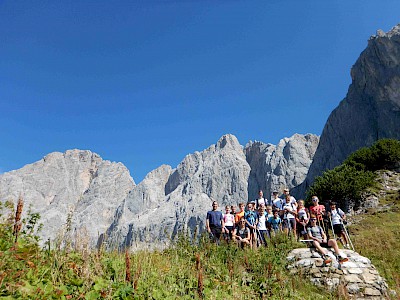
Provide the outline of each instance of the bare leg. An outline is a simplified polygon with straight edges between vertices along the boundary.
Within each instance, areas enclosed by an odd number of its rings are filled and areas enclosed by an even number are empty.
[[[337,255],[339,255],[339,249],[337,243],[334,239],[330,239],[329,241],[328,239],[328,246],[332,247]]]
[[[313,243],[313,244],[318,251],[319,252],[325,255],[328,253],[327,249],[321,247],[319,242],[318,242],[314,240]]]

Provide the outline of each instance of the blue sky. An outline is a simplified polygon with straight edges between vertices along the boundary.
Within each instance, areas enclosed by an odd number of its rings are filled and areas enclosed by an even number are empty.
[[[51,152],[77,148],[91,150],[105,159],[125,163],[137,184],[151,170],[165,163],[174,167],[189,153],[202,150],[214,143],[225,133],[235,134],[243,146],[251,139],[274,143],[295,133],[321,133],[329,114],[345,96],[351,80],[349,70],[366,46],[368,38],[379,29],[387,31],[399,22],[400,1],[152,1],[0,1],[0,172],[6,172],[36,161]]]

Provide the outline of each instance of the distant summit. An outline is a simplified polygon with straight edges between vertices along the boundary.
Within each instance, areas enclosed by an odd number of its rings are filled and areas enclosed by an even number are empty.
[[[124,164],[102,160],[100,156],[90,151],[80,150],[70,150],[63,153],[56,152],[48,155],[41,160],[17,170],[0,175],[0,201],[4,202],[8,200],[16,202],[20,193],[24,194],[25,208],[32,204],[32,211],[40,213],[42,222],[45,226],[40,234],[42,241],[51,240],[63,235],[68,215],[71,215],[72,229],[69,233],[72,238],[88,240],[91,246],[105,244],[110,248],[122,248],[126,246],[134,248],[164,247],[181,231],[194,235],[204,230],[205,217],[213,199],[217,200],[221,206],[235,204],[254,198],[259,188],[268,193],[273,189],[292,188],[298,182],[303,181],[318,143],[318,137],[314,135],[297,135],[281,140],[277,146],[260,142],[250,143],[244,149],[234,135],[228,134],[223,136],[214,144],[202,151],[187,155],[175,169],[167,165],[163,165],[147,174],[143,181],[136,185]]]

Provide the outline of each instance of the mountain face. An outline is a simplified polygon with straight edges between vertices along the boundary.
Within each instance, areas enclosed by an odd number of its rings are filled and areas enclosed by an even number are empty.
[[[128,169],[122,164],[102,160],[98,155],[89,151],[71,150],[62,153],[56,152],[48,155],[38,162],[26,166],[18,170],[9,172],[0,176],[0,201],[4,202],[10,200],[15,203],[21,193],[24,200],[23,217],[31,205],[33,211],[41,214],[40,222],[44,225],[40,235],[43,241],[49,239],[54,240],[66,223],[68,214],[72,214],[72,227],[75,233],[84,231],[90,239],[91,244],[95,243],[99,234],[107,230],[114,217],[115,210],[135,184],[129,173]]]
[[[180,233],[187,233],[193,237],[205,230],[205,218],[213,199],[217,200],[222,210],[225,205],[237,204],[255,198],[259,189],[263,189],[268,199],[270,191],[284,187],[291,188],[303,181],[318,143],[318,137],[310,134],[304,136],[297,134],[289,138],[282,139],[276,146],[259,142],[250,142],[244,149],[234,135],[224,135],[217,143],[202,151],[187,155],[179,165],[174,169],[164,164],[150,173],[136,186],[124,165],[103,160],[96,154],[89,151],[71,150],[64,153],[51,153],[40,161],[17,170],[0,175],[0,201],[11,200],[15,203],[22,192],[26,207],[32,204],[32,211],[40,213],[44,229],[40,234],[42,241],[55,238],[65,227],[69,213],[72,217],[72,233],[75,237],[87,236],[92,246],[102,244],[109,248],[122,248],[128,246],[134,249],[153,247],[159,248],[166,246]]]
[[[369,146],[379,139],[384,138],[400,139],[400,23],[387,33],[378,30],[377,35],[371,37],[366,48],[362,53],[352,68],[351,73],[352,81],[346,97],[330,115],[324,128],[321,136],[319,145],[317,149],[305,183],[302,188],[303,192],[313,181],[316,176],[321,175],[324,170],[331,169],[340,164],[353,152],[362,147]]]
[[[265,144],[261,142],[249,142],[245,149],[247,160],[251,168],[249,180],[249,198],[253,199],[257,197],[259,188],[264,191],[264,196],[270,199],[270,196],[273,191],[281,191],[286,187],[291,189],[302,183],[307,174],[311,162],[319,142],[319,137],[315,135],[309,134],[304,135],[296,134],[290,138],[283,138],[276,146],[271,144]]]

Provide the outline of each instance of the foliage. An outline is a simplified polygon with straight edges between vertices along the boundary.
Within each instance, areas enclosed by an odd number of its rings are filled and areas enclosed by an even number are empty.
[[[344,164],[354,166],[358,169],[373,171],[385,169],[391,170],[399,167],[400,159],[400,141],[393,139],[381,139],[376,142],[370,147],[365,147],[358,150],[351,154],[344,162]]]
[[[227,298],[238,299],[302,299],[306,298],[325,299],[337,298],[314,286],[299,275],[290,275],[285,268],[285,257],[291,249],[300,245],[283,236],[279,236],[270,241],[270,246],[256,250],[246,249],[242,250],[232,244],[217,246],[211,243],[203,236],[198,244],[194,244],[183,236],[172,247],[162,251],[145,251],[128,254],[128,259],[123,252],[88,251],[78,248],[68,250],[50,249],[40,249],[35,239],[29,238],[26,233],[19,236],[16,244],[12,235],[12,222],[3,221],[0,228],[0,299],[223,299]],[[132,275],[130,281],[126,279],[127,266],[131,266],[128,272]]]
[[[345,164],[325,172],[322,176],[318,176],[308,192],[308,196],[317,195],[322,200],[335,200],[343,208],[348,200],[353,200],[356,207],[360,204],[362,193],[369,187],[373,186],[375,177],[376,177],[374,173],[369,171],[357,170],[356,167]]]
[[[358,150],[353,153],[339,166],[331,170],[324,172],[322,176],[317,177],[307,193],[307,198],[310,199],[313,195],[317,195],[322,200],[335,200],[341,207],[345,207],[348,201],[352,201],[357,208],[362,200],[362,196],[366,189],[374,186],[376,176],[373,172],[382,169],[394,169],[400,167],[400,141],[392,139],[380,139],[370,147],[365,147]]]
[[[380,201],[382,206],[386,207],[386,209],[377,209],[371,210],[369,214],[355,217],[353,221],[355,224],[351,228],[352,239],[359,253],[371,259],[372,263],[376,266],[379,272],[387,281],[390,287],[396,289],[398,296],[400,292],[400,203],[400,191],[388,193],[386,197]]]

